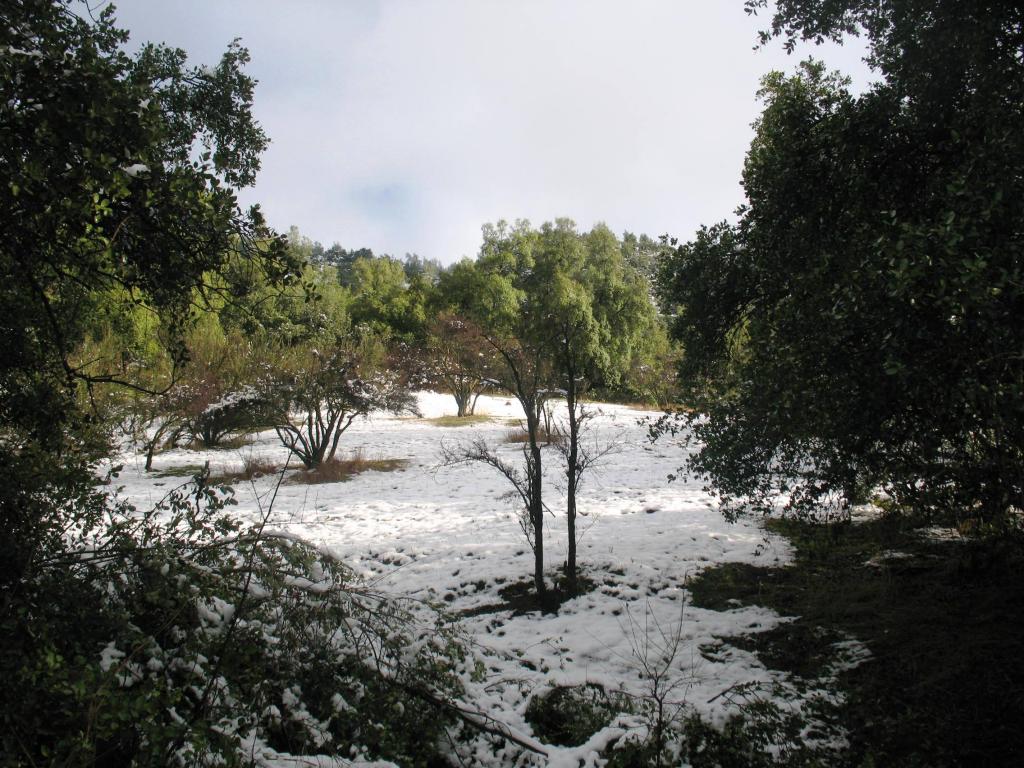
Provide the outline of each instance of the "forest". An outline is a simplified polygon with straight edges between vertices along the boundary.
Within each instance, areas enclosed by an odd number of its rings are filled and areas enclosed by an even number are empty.
[[[477,254],[457,261],[376,253],[369,245],[274,231],[259,206],[242,209],[237,192],[253,185],[270,138],[255,118],[249,51],[236,40],[213,66],[193,63],[171,40],[129,52],[113,6],[93,9],[76,0],[11,0],[0,12],[0,479],[0,765],[710,766],[1020,765],[1023,758],[1024,529],[1024,9],[1009,0],[744,0],[764,47],[864,38],[876,81],[864,92],[814,58],[762,77],[759,114],[742,170],[743,207],[694,233],[637,233],[560,218],[483,222]]]

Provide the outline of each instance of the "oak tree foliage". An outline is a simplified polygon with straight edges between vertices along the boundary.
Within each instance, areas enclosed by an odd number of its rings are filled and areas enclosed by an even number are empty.
[[[853,94],[846,80],[810,60],[795,75],[769,74],[760,94],[765,103],[745,165],[742,180],[747,199],[736,224],[705,228],[663,261],[659,283],[662,299],[677,311],[674,330],[686,350],[679,373],[689,401],[702,416],[690,419],[703,446],[690,465],[729,497],[769,504],[777,491],[787,492],[792,507],[807,508],[824,499],[856,500],[879,487],[903,504],[997,522],[1024,505],[1024,359],[1020,321],[1024,314],[1022,231],[1024,200],[1024,12],[1018,2],[931,1],[779,0],[761,43],[780,37],[789,45],[862,34],[870,45],[869,61],[880,79],[863,94]],[[759,0],[746,3],[752,13],[767,5]]]

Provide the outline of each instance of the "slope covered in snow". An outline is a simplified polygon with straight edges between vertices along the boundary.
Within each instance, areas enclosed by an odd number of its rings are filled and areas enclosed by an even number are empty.
[[[455,413],[452,397],[432,392],[418,395],[422,417],[377,414],[355,423],[342,438],[340,453],[360,452],[367,458],[401,458],[408,462],[400,471],[366,472],[344,482],[314,485],[282,484],[274,500],[270,525],[327,546],[379,590],[441,606],[457,614],[487,669],[485,680],[470,683],[471,704],[526,735],[532,732],[525,716],[529,700],[554,686],[593,682],[633,696],[646,696],[651,682],[640,673],[643,663],[667,662],[675,700],[682,700],[713,721],[721,722],[729,711],[729,697],[719,695],[739,683],[762,682],[784,692],[788,684],[781,674],[764,668],[753,654],[737,649],[701,654],[719,638],[770,629],[786,619],[764,608],[744,606],[720,613],[688,605],[686,579],[711,565],[732,562],[778,565],[791,558],[789,545],[749,520],[731,524],[724,521],[714,501],[695,481],[666,479],[682,464],[683,448],[666,439],[651,445],[643,418],[658,415],[617,405],[597,404],[586,442],[617,447],[584,477],[579,500],[579,563],[594,588],[563,605],[557,614],[515,613],[502,601],[501,589],[530,580],[532,560],[506,480],[482,464],[441,465],[440,446],[484,437],[510,461],[521,460],[520,445],[505,441],[522,415],[514,399],[482,397],[477,409],[490,419],[462,427],[437,426],[430,418]],[[152,505],[179,480],[163,473],[209,460],[213,471],[238,471],[248,456],[284,462],[287,452],[270,431],[238,451],[173,451],[157,456],[154,473],[146,474],[134,457],[128,455],[119,481],[139,508]],[[545,533],[548,579],[553,579],[566,554],[562,458],[553,447],[546,449],[545,500],[550,508]],[[237,483],[234,514],[257,520],[270,502],[276,478]],[[549,748],[552,764],[589,755],[622,728],[598,734],[582,748]],[[473,758],[501,764],[503,757],[481,753]],[[638,725],[623,720],[622,729]]]

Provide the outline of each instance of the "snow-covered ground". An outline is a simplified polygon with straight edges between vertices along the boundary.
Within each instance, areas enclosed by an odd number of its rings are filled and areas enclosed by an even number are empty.
[[[684,450],[666,437],[652,446],[641,418],[657,416],[620,405],[592,405],[599,412],[586,439],[603,445],[614,440],[620,449],[585,475],[579,499],[579,562],[596,588],[564,605],[557,615],[499,610],[466,616],[462,622],[488,667],[488,678],[470,691],[472,703],[527,735],[531,732],[524,715],[529,699],[555,685],[593,682],[641,696],[650,684],[639,674],[641,655],[656,663],[666,636],[682,639],[670,665],[678,696],[714,721],[727,716],[729,697],[718,695],[740,682],[788,683],[780,673],[765,669],[753,654],[730,648],[705,659],[699,646],[715,644],[715,638],[771,629],[786,619],[767,609],[745,606],[722,612],[699,609],[687,603],[686,579],[709,566],[729,562],[773,565],[787,562],[792,553],[786,541],[767,534],[755,521],[725,522],[712,499],[694,481],[666,479],[683,462]],[[532,553],[523,535],[506,480],[482,464],[441,467],[440,445],[485,437],[511,461],[521,460],[519,446],[502,441],[522,413],[513,399],[483,396],[476,411],[492,417],[486,422],[452,429],[431,424],[428,418],[455,413],[453,397],[424,392],[418,396],[423,418],[377,415],[357,422],[343,435],[340,453],[409,460],[403,471],[363,473],[344,483],[281,486],[273,506],[272,525],[328,546],[382,591],[429,600],[458,613],[501,603],[499,590],[532,575]],[[156,502],[180,479],[156,476],[161,470],[210,461],[212,470],[239,470],[246,456],[264,456],[282,463],[287,453],[271,431],[239,451],[172,451],[157,456],[153,473],[146,475],[138,458],[126,454],[119,484],[140,509]],[[551,577],[565,558],[566,540],[561,456],[551,447],[547,453],[545,502],[552,508],[545,528],[546,566]],[[238,505],[232,513],[257,519],[268,502],[274,479],[265,477],[254,484],[236,483]],[[600,733],[582,748],[551,748],[552,762],[571,764],[603,741]]]

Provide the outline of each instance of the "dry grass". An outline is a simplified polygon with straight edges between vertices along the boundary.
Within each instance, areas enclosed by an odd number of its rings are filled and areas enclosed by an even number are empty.
[[[209,480],[214,483],[228,483],[242,481],[249,481],[264,476],[281,472],[284,466],[265,457],[248,456],[243,461],[243,470],[235,472],[227,472],[220,474],[211,474]]]
[[[565,442],[566,436],[560,432],[555,431],[550,433],[542,427],[538,429],[537,439],[540,444],[554,444],[559,445]],[[504,436],[504,442],[509,443],[529,443],[529,435],[526,429],[521,426],[517,428],[507,431]]]
[[[200,474],[204,471],[204,466],[199,464],[188,464],[157,469],[153,469],[152,476],[156,478],[187,477],[191,477]]]
[[[443,427],[462,427],[487,422],[492,419],[489,415],[481,413],[461,417],[453,415],[449,415],[428,419],[424,419],[425,422],[434,426]]]
[[[397,471],[403,471],[409,464],[408,460],[382,457],[372,458],[365,457],[362,450],[358,450],[348,458],[336,458],[322,464],[316,468],[295,473],[285,481],[291,484],[319,484],[341,482],[347,481],[355,475],[368,471],[378,471],[382,472]]]

